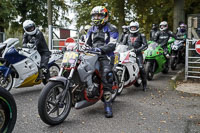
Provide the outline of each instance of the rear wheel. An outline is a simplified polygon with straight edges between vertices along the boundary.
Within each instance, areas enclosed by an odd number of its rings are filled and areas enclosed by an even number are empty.
[[[66,88],[64,86],[62,82],[55,82],[49,81],[51,82],[48,82],[46,86],[45,86],[40,94],[38,102],[38,110],[41,120],[47,124],[52,125],[56,125],[61,123],[65,120],[69,113],[71,109],[72,100],[71,93],[69,90],[67,92],[63,102],[61,102],[62,96],[63,96],[63,92]]]
[[[3,133],[11,133],[13,130],[16,122],[17,116],[17,109],[15,101],[13,97],[8,91],[1,87],[0,88],[0,132]]]
[[[146,67],[145,71],[146,70],[147,79],[150,80],[152,80],[154,75],[153,70],[153,63],[149,61],[148,60],[145,67]]]

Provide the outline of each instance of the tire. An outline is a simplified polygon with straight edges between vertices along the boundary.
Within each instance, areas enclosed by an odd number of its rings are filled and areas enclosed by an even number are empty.
[[[70,91],[68,89],[66,96],[67,97],[63,100],[66,101],[62,104],[59,104],[61,99],[61,95],[63,91],[65,88],[62,82],[53,82],[51,81],[47,83],[41,92],[39,97],[38,104],[38,110],[40,117],[44,123],[48,124],[49,125],[57,125],[63,122],[67,117],[71,109],[72,103],[72,96]],[[50,116],[54,113],[55,116]],[[59,112],[61,108],[62,110],[63,111]]]
[[[3,82],[4,78],[2,75],[2,72],[0,75],[0,86],[8,91],[10,91],[13,85],[14,80],[13,82],[13,76],[10,74],[9,73],[7,80],[6,78],[5,82]]]
[[[49,68],[50,78],[57,76],[58,76],[60,69],[60,67],[55,63],[53,63]],[[42,82],[45,86],[48,82],[48,79],[43,79]]]
[[[153,66],[151,62],[147,61],[145,68],[146,67],[145,71],[146,70],[147,79],[150,80],[152,80],[154,75],[154,73],[152,71]]]
[[[176,57],[172,57],[171,65],[171,69],[174,70],[176,70],[177,64],[178,63]]]
[[[13,130],[16,122],[17,116],[17,109],[15,101],[13,97],[8,91],[1,87],[0,88],[0,132],[3,133],[11,133]]]
[[[163,74],[167,74],[169,70],[169,67],[165,67],[162,72]]]

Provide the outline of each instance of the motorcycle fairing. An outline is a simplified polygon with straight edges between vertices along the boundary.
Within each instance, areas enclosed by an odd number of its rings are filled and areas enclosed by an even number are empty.
[[[91,77],[95,70],[99,70],[100,65],[99,64],[98,59],[98,55],[83,55],[82,54],[81,59],[82,60],[79,66],[78,67],[78,71],[80,78],[82,82],[87,82],[88,78],[91,79]]]
[[[4,57],[10,64],[14,64],[23,60],[27,58],[27,57],[24,56],[19,54],[15,49],[13,46],[12,48],[7,51]]]
[[[34,75],[38,73],[38,66],[34,63],[33,62],[31,59],[27,58],[17,63],[13,64],[13,66],[18,73],[19,77],[20,78],[15,78],[15,80],[14,87],[18,87],[21,86],[22,83],[24,83],[23,86],[34,83],[34,81],[33,83],[30,79],[32,79],[32,81],[35,77],[35,81],[37,77],[35,76]],[[27,80],[31,82],[24,81]],[[28,79],[26,78],[31,78],[29,79]]]

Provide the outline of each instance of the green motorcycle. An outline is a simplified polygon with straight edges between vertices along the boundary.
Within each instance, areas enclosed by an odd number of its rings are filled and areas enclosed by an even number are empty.
[[[148,44],[148,49],[144,51],[145,61],[146,62],[145,67],[146,72],[147,76],[148,81],[149,80],[152,80],[155,73],[156,74],[160,72],[164,73],[164,74],[168,73],[169,68],[167,67],[165,67],[166,61],[167,61],[165,56],[164,55],[164,51],[162,47],[157,43],[152,41],[150,41],[148,42],[149,46]],[[168,52],[171,53],[171,43],[173,43],[175,39],[174,38],[170,38],[172,39],[169,39],[168,44]]]

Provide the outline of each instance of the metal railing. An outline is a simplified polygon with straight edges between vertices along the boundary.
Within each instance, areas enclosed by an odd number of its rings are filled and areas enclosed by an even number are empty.
[[[186,49],[185,64],[185,80],[187,80],[189,78],[193,78],[200,79],[200,54],[197,53],[195,49],[195,43],[199,40],[197,39],[187,39],[186,42]]]
[[[49,43],[50,41],[49,45],[49,49],[52,50],[57,49],[57,50],[63,47],[66,47],[64,46],[60,46],[60,42],[66,43],[65,42],[67,38],[63,39],[60,39],[58,35],[54,32],[54,29],[60,29],[58,28],[66,29],[68,28],[61,27],[51,26],[48,28],[50,28],[49,32],[50,30],[49,37]],[[76,43],[79,39],[79,31],[74,29],[69,29],[67,30],[74,31],[75,31],[77,36],[75,37],[78,39],[75,39]],[[53,37],[54,34],[57,38],[56,39],[54,38]]]

